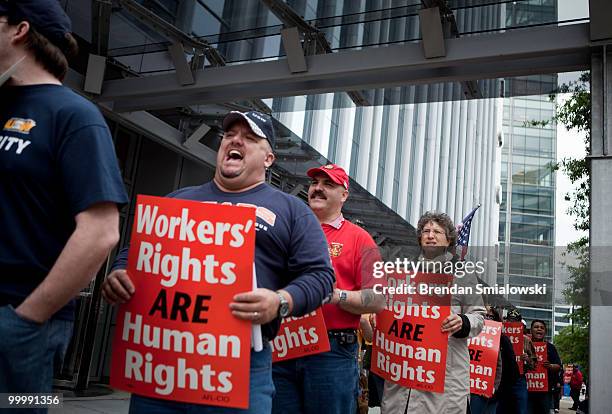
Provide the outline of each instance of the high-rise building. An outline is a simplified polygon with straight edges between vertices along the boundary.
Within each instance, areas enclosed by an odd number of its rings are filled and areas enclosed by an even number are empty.
[[[506,84],[506,90],[513,96],[511,89],[523,89],[537,94],[527,96],[506,98],[504,102],[504,144],[502,150],[501,178],[503,199],[500,210],[499,229],[499,257],[497,283],[515,286],[547,285],[546,295],[511,295],[507,298],[519,309],[528,326],[533,319],[545,320],[548,326],[547,337],[552,338],[553,320],[553,290],[555,250],[555,174],[552,167],[556,161],[556,124],[553,120],[555,105],[547,95],[538,95],[537,90],[550,90],[557,81],[557,75],[543,75],[510,80]],[[557,15],[557,0],[539,0],[509,4],[506,10],[506,24],[511,27],[554,21]]]
[[[494,261],[495,253],[493,247],[497,241],[500,181],[502,98],[460,100],[467,85],[457,83],[416,86],[367,91],[366,98],[377,104],[366,106],[355,105],[342,93],[273,99],[274,116],[325,157],[344,167],[357,182],[414,226],[425,211],[434,210],[448,213],[457,223],[477,204],[482,204],[473,223],[471,241],[473,256]],[[419,39],[420,31],[417,16],[408,12],[406,16],[382,20],[360,25],[340,25],[324,31],[332,48],[344,48],[361,44],[381,47],[408,39]],[[298,14],[315,18],[333,14],[365,13],[373,9],[389,7],[391,2],[348,2],[327,0],[318,2],[290,1]],[[460,8],[453,10],[455,22],[462,33],[497,27],[502,23],[502,7]],[[500,81],[482,82],[481,87],[497,88],[497,96],[501,96]],[[496,267],[492,265],[490,275],[483,278],[494,284]]]
[[[556,247],[555,254],[554,296],[553,301],[554,320],[552,330],[553,338],[564,328],[572,324],[571,314],[574,310],[573,306],[566,301],[564,294],[564,290],[568,287],[567,284],[570,278],[570,271],[569,267],[575,267],[579,266],[579,262],[575,254],[568,251],[566,247]]]

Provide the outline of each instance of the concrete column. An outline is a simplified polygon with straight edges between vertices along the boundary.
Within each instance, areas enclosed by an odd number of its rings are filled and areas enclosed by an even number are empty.
[[[612,118],[610,114],[612,107],[612,46],[605,45],[602,52],[593,54],[591,70],[592,118],[591,141],[591,151],[590,248],[590,287],[591,309],[590,336],[590,412],[597,413],[608,412],[612,402],[612,390],[609,386],[610,372],[612,372],[612,360],[609,354],[609,348],[612,341],[612,320],[610,316],[612,301],[612,260],[609,253],[612,242],[612,222],[609,217],[612,206],[612,145]]]

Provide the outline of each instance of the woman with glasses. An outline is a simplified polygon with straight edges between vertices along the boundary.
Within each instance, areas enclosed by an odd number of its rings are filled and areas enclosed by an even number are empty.
[[[391,382],[385,382],[381,412],[385,414],[407,413],[466,414],[470,392],[469,369],[470,362],[467,343],[467,338],[478,336],[483,326],[485,310],[481,294],[458,294],[451,297],[451,314],[442,323],[441,330],[449,334],[448,343],[444,393],[435,393],[407,388]],[[435,266],[428,266],[439,262],[456,264],[458,260],[453,251],[457,238],[457,231],[450,217],[444,213],[427,212],[419,220],[417,227],[417,237],[421,251],[417,260],[424,262],[422,269]],[[475,275],[466,273],[460,278],[457,271],[452,281],[459,286],[475,286],[477,282]]]

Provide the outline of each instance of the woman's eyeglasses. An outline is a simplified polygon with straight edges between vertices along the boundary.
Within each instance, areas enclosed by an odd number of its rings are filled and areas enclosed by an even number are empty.
[[[434,229],[425,229],[420,232],[423,234],[428,234],[432,233],[437,236],[443,235],[447,234],[445,232],[440,230]]]

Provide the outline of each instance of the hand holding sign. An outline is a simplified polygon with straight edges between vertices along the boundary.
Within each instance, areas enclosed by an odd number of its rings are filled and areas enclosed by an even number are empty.
[[[109,274],[105,280],[102,287],[102,294],[104,298],[109,304],[113,305],[126,302],[130,300],[135,291],[135,288],[125,269],[117,269]]]
[[[451,335],[458,331],[462,328],[463,322],[462,318],[456,314],[451,314],[442,322],[441,331],[448,333]]]
[[[248,408],[251,324],[232,315],[229,305],[238,298],[240,304],[255,308],[249,312],[265,312],[262,319],[268,316],[271,300],[265,289],[253,289],[253,269],[255,237],[255,212],[254,208],[203,204],[195,201],[139,196],[131,239],[127,270],[113,271],[104,283],[103,295],[111,303],[122,303],[117,314],[117,326],[113,341],[113,355],[110,385],[138,395],[191,403],[241,408]],[[130,300],[137,289],[139,300]]]
[[[526,372],[525,377],[526,375],[527,387],[529,392],[546,392],[549,390],[548,379],[548,372],[547,365],[550,366],[550,362],[547,359],[547,342],[533,342],[538,360],[537,366],[535,370]]]
[[[263,288],[258,288],[252,291],[238,294],[233,297],[234,302],[229,305],[233,315],[240,319],[250,321],[256,324],[264,324],[273,320],[277,317],[280,301],[277,293],[271,290]]]

